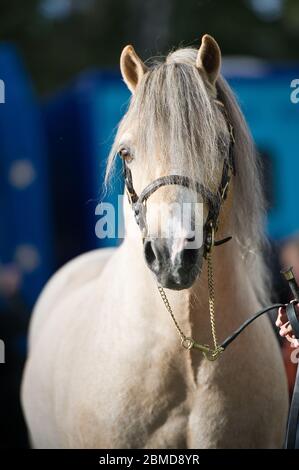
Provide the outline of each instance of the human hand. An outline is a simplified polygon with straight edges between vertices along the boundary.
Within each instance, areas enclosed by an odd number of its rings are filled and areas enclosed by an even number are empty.
[[[296,338],[294,334],[293,333],[292,327],[289,321],[288,320],[286,312],[286,307],[280,307],[278,311],[278,314],[276,322],[276,326],[280,329],[279,334],[283,337],[287,339],[291,344],[291,347],[295,348],[299,347],[299,338]],[[299,317],[299,313],[298,306],[296,306],[296,312]]]

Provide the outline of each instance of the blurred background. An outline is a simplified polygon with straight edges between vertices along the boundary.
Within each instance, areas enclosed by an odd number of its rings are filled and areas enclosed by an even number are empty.
[[[27,447],[28,443],[19,403],[19,385],[26,352],[26,333],[32,307],[42,287],[57,268],[79,253],[118,242],[97,239],[94,232],[96,220],[94,212],[100,198],[106,159],[116,126],[126,109],[129,94],[120,77],[118,63],[122,48],[131,42],[142,59],[165,54],[175,46],[199,46],[201,36],[208,31],[220,44],[224,56],[223,73],[235,91],[259,149],[264,173],[264,186],[268,202],[267,230],[274,250],[269,260],[274,271],[274,299],[286,301],[289,294],[279,275],[280,262],[292,264],[299,275],[299,217],[298,192],[299,158],[298,150],[299,122],[299,105],[291,101],[291,81],[299,78],[299,2],[295,0],[162,0],[5,0],[1,0],[0,5],[0,119],[0,339],[5,341],[5,364],[0,364],[0,448]],[[115,177],[115,189],[104,198],[113,202],[123,186],[120,170]],[[284,352],[291,390],[295,366],[289,362],[289,350],[285,344]]]

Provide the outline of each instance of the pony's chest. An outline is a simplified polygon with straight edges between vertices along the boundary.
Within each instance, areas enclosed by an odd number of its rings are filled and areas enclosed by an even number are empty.
[[[93,383],[90,389],[96,391],[87,401],[83,393],[78,395],[74,403],[69,431],[73,437],[72,446],[78,447],[99,448],[187,448],[187,433],[191,399],[189,386],[186,382],[186,371],[182,369],[182,365],[167,359],[159,368],[153,357],[148,363],[141,363],[140,358],[136,357],[136,362],[124,362],[113,368],[109,367],[97,377],[102,377],[97,384]],[[110,377],[107,373],[110,368]]]

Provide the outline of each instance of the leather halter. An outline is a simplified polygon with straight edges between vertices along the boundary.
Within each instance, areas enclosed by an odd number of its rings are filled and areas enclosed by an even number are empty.
[[[227,196],[231,176],[236,174],[233,149],[235,141],[232,126],[228,119],[223,103],[215,99],[216,104],[221,106],[224,117],[225,117],[230,136],[229,148],[228,153],[224,158],[221,180],[217,192],[214,194],[197,181],[193,182],[189,177],[175,174],[163,176],[155,180],[145,187],[139,197],[134,188],[132,174],[130,169],[123,158],[123,167],[126,190],[129,202],[133,210],[136,221],[144,237],[145,237],[147,229],[146,218],[146,203],[150,196],[161,187],[169,185],[178,185],[189,188],[190,187],[194,188],[196,192],[202,196],[204,200],[208,205],[209,211],[204,227],[204,254],[208,253],[211,249],[213,245],[219,245],[229,240],[232,237],[227,237],[219,241],[214,242],[214,232],[217,232],[219,213],[223,202]]]

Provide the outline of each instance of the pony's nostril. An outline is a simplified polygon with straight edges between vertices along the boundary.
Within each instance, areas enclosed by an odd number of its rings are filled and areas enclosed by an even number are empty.
[[[144,245],[144,251],[146,262],[149,264],[147,265],[152,265],[156,259],[156,256],[153,250],[151,241],[146,241]]]
[[[182,253],[182,265],[188,268],[193,266],[197,261],[198,259],[198,250],[196,249],[184,249]]]

